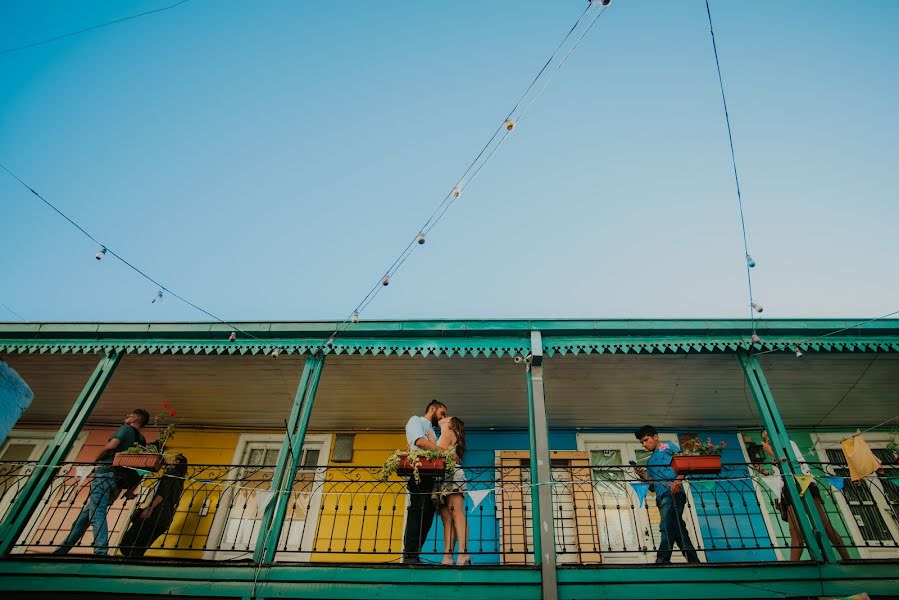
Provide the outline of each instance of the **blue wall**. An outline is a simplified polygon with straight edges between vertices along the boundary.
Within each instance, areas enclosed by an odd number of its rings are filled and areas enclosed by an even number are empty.
[[[701,438],[710,437],[716,442],[723,441],[728,445],[722,454],[723,469],[719,480],[705,489],[696,483],[691,487],[707,562],[777,561],[775,553],[770,548],[771,542],[751,481],[743,478],[748,477],[748,469],[744,464],[727,467],[728,463],[746,463],[735,431],[694,430]],[[500,450],[529,450],[528,431],[468,431],[467,436],[467,450],[463,461],[469,481],[469,490],[476,489],[494,490],[494,477],[495,451]],[[495,493],[490,493],[477,507],[473,507],[472,499],[466,494],[466,511],[468,515],[470,550],[481,554],[471,557],[476,564],[499,564],[499,521],[497,517]],[[442,558],[443,530],[439,516],[423,549],[423,559],[438,562]],[[552,430],[550,434],[550,449],[560,451],[577,450],[576,430]]]

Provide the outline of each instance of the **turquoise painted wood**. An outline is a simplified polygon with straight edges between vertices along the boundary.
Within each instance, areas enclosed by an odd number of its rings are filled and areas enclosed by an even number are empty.
[[[832,562],[838,562],[839,556],[828,539],[822,534],[825,528],[811,497],[800,497],[799,488],[793,475],[803,474],[791,447],[789,435],[784,425],[765,377],[757,358],[740,352],[738,358],[753,395],[756,400],[773,448],[778,456],[785,456],[788,460],[780,465],[786,475],[784,479],[786,489],[791,498],[810,555],[814,560]]]
[[[263,562],[266,558],[266,543],[273,532],[276,510],[283,502],[281,491],[284,487],[284,479],[290,479],[292,484],[292,478],[296,467],[290,468],[293,456],[299,453],[294,451],[292,446],[293,436],[296,432],[301,418],[310,380],[316,371],[320,371],[321,362],[317,357],[311,356],[305,361],[287,425],[287,431],[292,434],[284,436],[270,487],[277,495],[269,503],[263,512],[253,556],[254,562]],[[280,534],[279,524],[273,538],[277,541]],[[286,477],[286,473],[290,473],[290,478]]]
[[[8,511],[0,530],[0,555],[8,554],[23,531],[33,511],[37,508],[53,477],[56,469],[64,461],[120,361],[123,354],[112,352],[101,359],[82,390],[50,445],[35,468],[34,474],[29,478]]]
[[[291,433],[292,446],[286,463],[288,467],[284,472],[280,482],[273,523],[267,540],[263,540],[264,544],[264,561],[269,563],[274,561],[277,546],[284,523],[288,506],[291,502],[290,493],[294,484],[294,479],[302,453],[302,449],[324,362],[324,357],[319,355],[311,357],[307,360],[312,362],[312,367],[306,388],[303,395],[299,421],[295,429]]]

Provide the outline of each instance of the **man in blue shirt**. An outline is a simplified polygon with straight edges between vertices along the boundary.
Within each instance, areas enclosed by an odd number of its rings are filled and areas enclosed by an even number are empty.
[[[680,451],[674,443],[660,442],[656,429],[650,425],[646,425],[635,431],[635,436],[641,443],[645,450],[651,452],[646,468],[640,467],[635,470],[638,477],[651,482],[656,496],[656,503],[660,513],[660,541],[657,553],[656,564],[670,564],[673,547],[676,543],[685,554],[688,563],[694,564],[700,562],[690,538],[687,526],[683,519],[683,514],[686,503],[686,496],[682,484],[685,475],[677,475],[670,466],[672,456]]]
[[[121,490],[117,485],[112,464],[115,454],[126,450],[136,444],[146,444],[140,431],[149,421],[149,413],[142,409],[137,409],[125,417],[123,424],[111,438],[96,459],[98,465],[93,474],[88,501],[76,519],[68,536],[53,554],[67,554],[73,546],[79,543],[88,526],[92,526],[94,535],[93,550],[95,555],[105,556],[108,551],[108,539],[107,512],[112,502]]]
[[[407,564],[421,564],[419,554],[431,527],[435,512],[431,497],[435,484],[435,479],[422,474],[418,483],[412,475],[407,486],[410,495],[410,500],[405,528],[402,563]],[[427,406],[424,416],[414,416],[409,419],[405,427],[408,449],[437,450],[437,437],[434,430],[440,420],[446,417],[446,405],[433,399]]]

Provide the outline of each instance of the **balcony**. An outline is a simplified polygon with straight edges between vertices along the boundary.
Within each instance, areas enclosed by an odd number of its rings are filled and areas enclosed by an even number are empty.
[[[323,581],[344,597],[370,597],[372,585],[385,585],[393,597],[416,597],[438,581],[474,597],[541,598],[552,575],[558,598],[590,597],[608,583],[626,584],[609,597],[651,597],[670,589],[672,597],[766,597],[770,594],[837,594],[887,589],[899,555],[895,456],[884,452],[890,429],[881,427],[865,435],[886,469],[858,483],[848,482],[838,440],[893,416],[899,361],[881,348],[840,354],[809,351],[800,363],[792,356],[773,352],[758,359],[783,424],[804,452],[802,461],[787,457],[781,468],[812,469],[825,514],[839,539],[813,529],[812,544],[800,543],[778,509],[783,482],[770,462],[758,462],[749,450],[773,408],[759,400],[733,349],[726,345],[631,354],[600,352],[580,338],[546,337],[541,380],[526,368],[530,337],[493,334],[485,338],[378,338],[364,342],[378,353],[345,350],[364,345],[352,340],[314,365],[302,352],[220,352],[220,344],[167,340],[165,353],[124,349],[117,357],[37,351],[2,355],[33,387],[36,399],[0,453],[0,521],[8,546],[0,570],[6,588],[99,591],[105,578],[136,577],[167,581],[152,592],[272,597],[302,590],[312,598]],[[402,424],[436,396],[466,421],[467,449],[463,462],[468,482],[465,505],[471,566],[443,566],[443,521],[436,516],[421,552],[422,565],[401,564],[408,492],[404,478],[379,479],[380,466],[392,451],[405,446]],[[164,479],[164,472],[144,474],[137,499],[116,498],[107,514],[110,558],[95,558],[92,527],[66,556],[53,555],[87,502],[98,451],[126,413],[138,405],[152,409],[162,400],[176,406],[181,424],[171,447],[189,460],[173,505],[171,524],[148,542],[142,514]],[[658,425],[662,438],[676,443],[693,434],[728,442],[719,475],[687,477],[683,529],[697,550],[701,564],[690,566],[677,548],[669,565],[654,564],[660,548],[660,513],[653,492],[642,497],[632,462],[645,460],[632,430],[646,422]],[[803,495],[796,504],[805,531],[815,527],[814,503]],[[210,588],[217,576],[229,584]]]

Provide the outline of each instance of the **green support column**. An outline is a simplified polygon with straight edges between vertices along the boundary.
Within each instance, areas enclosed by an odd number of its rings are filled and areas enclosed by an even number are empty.
[[[810,493],[801,497],[799,487],[793,475],[802,474],[800,463],[793,451],[788,433],[784,425],[774,398],[757,358],[742,352],[737,355],[756,401],[773,449],[781,467],[787,492],[791,497],[811,559],[821,562],[839,562],[839,555],[824,534],[824,526]]]
[[[314,355],[307,358],[296,394],[287,429],[271,484],[271,489],[275,492],[275,496],[266,507],[260,524],[259,535],[254,551],[254,562],[269,564],[273,562],[285,517],[290,501],[290,492],[293,488],[295,472],[298,467],[307,428],[324,361],[324,355]]]
[[[0,556],[9,554],[30,519],[32,513],[39,504],[58,468],[70,452],[74,442],[91,413],[121,359],[121,353],[112,351],[102,358],[85,385],[56,435],[36,466],[34,471],[8,510],[6,518],[0,529]]]
[[[528,380],[529,425],[532,513],[535,564],[541,566],[543,600],[554,600],[558,597],[554,532],[553,507],[551,483],[551,466],[546,413],[542,363],[543,355],[541,332],[531,332],[531,361],[527,372]]]

